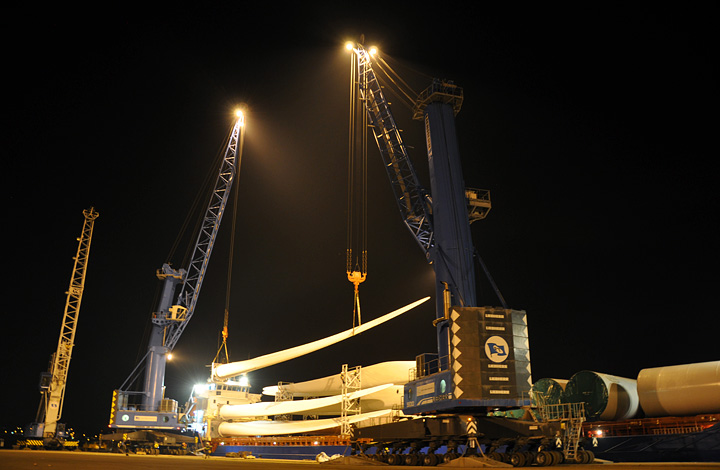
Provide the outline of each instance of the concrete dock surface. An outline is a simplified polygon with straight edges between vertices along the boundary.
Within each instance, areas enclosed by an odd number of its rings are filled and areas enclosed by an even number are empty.
[[[265,459],[245,459],[221,457],[204,458],[200,456],[145,455],[101,453],[73,451],[17,450],[0,450],[0,470],[171,470],[207,469],[212,470],[299,470],[314,468],[321,470],[364,468],[376,466],[348,459],[320,463],[313,461],[296,461]],[[720,463],[613,463],[608,462],[582,465],[572,465],[564,464],[548,468],[556,468],[564,470],[655,470],[720,470]],[[402,466],[393,468],[421,469],[426,467],[416,466]],[[383,464],[377,466],[389,467]]]

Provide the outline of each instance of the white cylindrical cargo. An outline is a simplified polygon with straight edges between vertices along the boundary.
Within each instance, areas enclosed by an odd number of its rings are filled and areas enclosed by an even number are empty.
[[[637,392],[637,384],[635,380],[591,371],[580,371],[572,376],[565,388],[563,395],[563,402],[567,403],[578,402],[583,402],[587,419],[593,421],[616,421],[630,419],[637,415],[639,408],[639,400]]]
[[[637,383],[640,402],[641,406],[647,417],[692,415],[706,413],[720,413],[720,361],[699,363],[644,369],[639,372]]]

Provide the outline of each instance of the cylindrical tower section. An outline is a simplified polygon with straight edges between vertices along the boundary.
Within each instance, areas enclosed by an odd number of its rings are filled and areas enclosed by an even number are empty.
[[[677,416],[707,413],[720,413],[720,361],[708,362],[644,369],[639,372],[637,383],[640,404],[647,417],[666,416]]]
[[[563,397],[563,403],[584,403],[586,418],[590,421],[613,421],[630,419],[636,416],[639,410],[639,402],[636,380],[620,377],[589,371],[580,371],[572,376],[566,385]]]
[[[547,405],[560,404],[562,401],[563,393],[569,380],[564,379],[542,378],[533,384],[531,391],[532,404],[538,406],[543,404]]]

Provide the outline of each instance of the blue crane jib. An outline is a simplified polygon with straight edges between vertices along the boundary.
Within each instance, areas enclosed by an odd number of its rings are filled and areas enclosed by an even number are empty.
[[[372,68],[370,55],[359,45],[357,49],[359,89],[361,99],[365,102],[371,128],[390,180],[391,186],[404,222],[428,257],[434,244],[429,196],[420,183],[401,137],[400,132],[377,78]]]
[[[459,111],[463,97],[462,89],[448,82],[435,81],[416,101],[413,117],[424,120],[430,172],[432,198],[420,184],[388,102],[372,66],[371,55],[359,44],[356,49],[358,69],[358,86],[368,114],[371,127],[388,175],[403,220],[436,270],[436,309],[439,319],[444,317],[444,291],[447,285],[454,305],[475,306],[475,278],[473,260],[473,247],[470,233],[464,182],[455,132],[454,116]],[[446,322],[439,322],[438,326],[438,353],[440,360],[446,360],[448,353]]]

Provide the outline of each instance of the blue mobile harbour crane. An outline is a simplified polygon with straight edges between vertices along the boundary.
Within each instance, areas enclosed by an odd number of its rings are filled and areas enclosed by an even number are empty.
[[[437,331],[437,352],[417,356],[415,374],[404,388],[403,414],[409,418],[353,430],[355,452],[395,465],[434,465],[452,460],[463,454],[482,455],[517,466],[555,464],[568,459],[579,462],[592,461],[592,454],[579,448],[582,417],[576,408],[570,405],[531,411],[531,376],[526,312],[508,308],[488,273],[488,277],[503,307],[478,307],[476,303],[475,252],[471,238],[470,223],[485,217],[491,206],[488,190],[465,189],[454,121],[463,101],[463,89],[448,80],[434,80],[431,86],[414,98],[413,118],[424,123],[431,189],[429,194],[420,184],[380,83],[373,69],[373,61],[380,60],[378,69],[387,70],[388,65],[360,44],[349,44],[356,58],[352,78],[357,96],[367,114],[367,121],[379,149],[403,220],[434,269],[436,281],[436,319],[432,322]],[[387,80],[396,84],[403,80]]]
[[[115,447],[125,450],[172,453],[182,453],[196,447],[199,443],[196,437],[182,433],[186,427],[181,418],[176,400],[164,397],[164,380],[166,364],[172,351],[194,313],[204,278],[233,183],[239,173],[244,137],[245,122],[242,112],[238,111],[236,120],[230,134],[214,188],[197,237],[190,263],[186,269],[176,269],[166,263],[157,272],[157,278],[163,282],[157,310],[152,313],[152,325],[146,353],[119,389],[113,391],[109,428],[118,431],[103,435],[102,441],[111,441]]]

